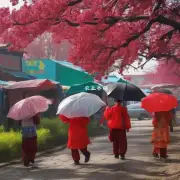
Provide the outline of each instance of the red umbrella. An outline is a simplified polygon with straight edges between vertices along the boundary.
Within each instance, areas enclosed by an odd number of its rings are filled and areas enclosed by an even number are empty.
[[[146,110],[151,113],[154,112],[168,111],[173,109],[174,108],[178,106],[178,103],[176,98],[172,95],[161,93],[153,93],[142,99],[142,105],[140,106]]]

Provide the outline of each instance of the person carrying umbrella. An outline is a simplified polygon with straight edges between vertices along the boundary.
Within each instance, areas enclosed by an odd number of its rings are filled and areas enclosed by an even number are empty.
[[[25,167],[27,167],[32,163],[34,167],[35,156],[37,152],[37,136],[36,127],[40,122],[40,113],[45,111],[49,109],[49,105],[53,103],[48,99],[45,98],[41,96],[33,96],[24,99],[18,102],[10,109],[8,114],[7,117],[18,121],[22,128],[22,159]]]
[[[60,120],[65,123],[69,123],[68,136],[68,140],[67,147],[72,150],[71,151],[72,156],[75,165],[79,165],[80,158],[79,149],[85,157],[85,163],[89,162],[91,153],[87,150],[87,146],[91,143],[90,142],[88,135],[88,131],[87,129],[90,119],[89,117],[96,113],[101,107],[105,106],[105,103],[96,95],[89,93],[82,92],[74,95],[70,96],[62,101],[59,105],[57,113],[59,116]]]
[[[28,167],[31,162],[35,167],[35,156],[37,152],[37,138],[36,127],[39,123],[40,125],[40,114],[36,114],[36,115],[30,118],[24,119],[20,121],[19,122],[22,128],[22,159],[24,163],[24,166]]]
[[[131,127],[131,124],[129,116],[127,111],[126,108],[121,105],[121,101],[117,100],[117,103],[113,106],[111,107],[107,107],[104,113],[105,118],[108,120],[108,126],[110,130],[109,140],[113,143],[113,150],[114,156],[115,158],[119,158],[120,155],[121,157],[121,159],[124,160],[127,149],[127,142],[126,131],[128,132]]]
[[[87,149],[88,144],[90,144],[90,140],[89,140],[87,127],[89,122],[90,121],[88,117],[82,117],[72,118],[68,118],[62,115],[59,115],[60,119],[65,123],[69,123],[68,136],[68,143],[67,145],[69,149],[71,149],[72,156],[75,165],[79,165],[80,158],[79,149],[85,157],[85,163],[89,162],[90,158],[90,153]]]
[[[145,95],[140,88],[130,83],[112,83],[105,86],[104,89],[109,97],[110,97],[117,100],[117,102],[114,106],[110,107],[107,107],[104,113],[105,118],[108,120],[108,126],[110,130],[110,140],[113,144],[113,149],[115,158],[119,158],[120,155],[122,160],[125,159],[125,155],[127,150],[127,141],[126,132],[127,130],[128,132],[131,127],[130,119],[127,110],[125,106],[126,105],[126,101],[141,101],[141,99],[146,96]],[[121,103],[121,101],[123,105],[124,104],[122,107]]]
[[[153,151],[152,153],[155,158],[159,158],[159,154],[160,155],[160,159],[165,160],[166,160],[168,156],[167,153],[167,148],[170,141],[169,128],[170,123],[172,119],[172,116],[171,109],[176,108],[178,104],[176,99],[174,96],[162,93],[153,93],[146,97],[147,98],[142,99],[142,107],[151,113],[154,113],[154,117],[152,122],[153,126],[153,128],[151,142],[153,145]]]
[[[151,141],[153,145],[153,157],[158,158],[160,153],[160,158],[162,159],[166,159],[168,157],[167,154],[167,147],[169,143],[170,139],[169,130],[169,125],[172,117],[171,116],[171,112],[167,111],[163,111],[159,112],[155,112],[154,114],[154,118],[152,122],[153,126],[152,137]]]

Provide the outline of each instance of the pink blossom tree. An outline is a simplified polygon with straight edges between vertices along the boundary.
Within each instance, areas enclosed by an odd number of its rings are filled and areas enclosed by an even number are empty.
[[[147,79],[146,77],[146,82],[144,82],[146,85],[147,81],[149,84],[156,84],[163,83],[176,84],[180,85],[180,64],[177,63],[173,61],[168,61],[170,62],[159,62],[159,63],[156,70],[154,71],[156,72],[150,73],[149,74]]]
[[[36,38],[46,32],[51,33],[55,42],[59,43],[66,38],[72,45],[68,60],[73,63],[80,66],[91,73],[98,72],[100,77],[114,64],[117,59],[121,61],[119,68],[121,73],[125,67],[131,66],[131,64],[138,59],[140,68],[144,66],[140,57],[146,58],[146,63],[153,58],[164,61],[169,61],[179,63],[180,59],[180,0],[31,0],[31,3],[24,0],[24,4],[20,9],[11,11],[7,8],[0,8],[0,34],[1,40],[12,44],[11,48],[20,49],[25,48]],[[17,5],[20,0],[11,0],[13,5]]]

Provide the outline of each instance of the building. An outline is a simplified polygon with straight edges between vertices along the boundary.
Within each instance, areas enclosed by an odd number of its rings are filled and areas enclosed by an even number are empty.
[[[22,62],[23,52],[19,52],[9,51],[8,49],[9,45],[0,44],[0,80],[7,81],[19,81],[26,80],[35,79],[35,78],[26,74],[22,72]]]
[[[22,61],[23,69],[24,72],[30,75],[34,76],[39,79],[48,79],[59,82],[61,85],[66,86],[71,86],[77,84],[85,83],[88,82],[92,82],[94,81],[93,76],[92,76],[79,67],[75,66],[72,64],[68,62],[64,61],[59,61],[47,59],[29,59],[31,60],[26,60]]]

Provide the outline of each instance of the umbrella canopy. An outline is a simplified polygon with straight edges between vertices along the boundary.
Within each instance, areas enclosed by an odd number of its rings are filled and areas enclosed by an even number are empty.
[[[97,83],[91,82],[86,82],[88,83],[79,84],[71,86],[67,92],[66,91],[66,95],[69,95],[67,96],[83,92],[86,92],[95,94],[99,96],[103,93],[103,89],[102,85],[101,85]]]
[[[174,108],[178,106],[178,103],[176,98],[172,95],[170,95],[162,93],[153,93],[142,99],[142,108],[146,109],[147,111],[151,113],[154,112],[168,111],[173,109]]]
[[[156,92],[168,94],[173,94],[170,90],[166,89],[158,89],[154,91]]]
[[[11,108],[7,116],[9,118],[16,120],[21,120],[26,119],[32,117],[37,114],[41,112],[44,112],[48,110],[50,104],[52,104],[52,102],[48,99],[47,99],[42,96],[33,96],[22,100],[18,102],[12,107]]]
[[[109,84],[104,87],[104,89],[109,97],[113,98],[117,100],[130,101],[141,101],[142,98],[146,96],[145,95],[140,88],[139,88],[133,84],[121,83],[117,83],[113,84]]]
[[[62,101],[59,105],[58,109],[57,114],[60,114],[65,116],[69,118],[80,117],[89,117],[97,112],[101,107],[105,106],[105,103],[96,95],[88,93],[83,92],[81,93],[80,93],[70,96]]]

